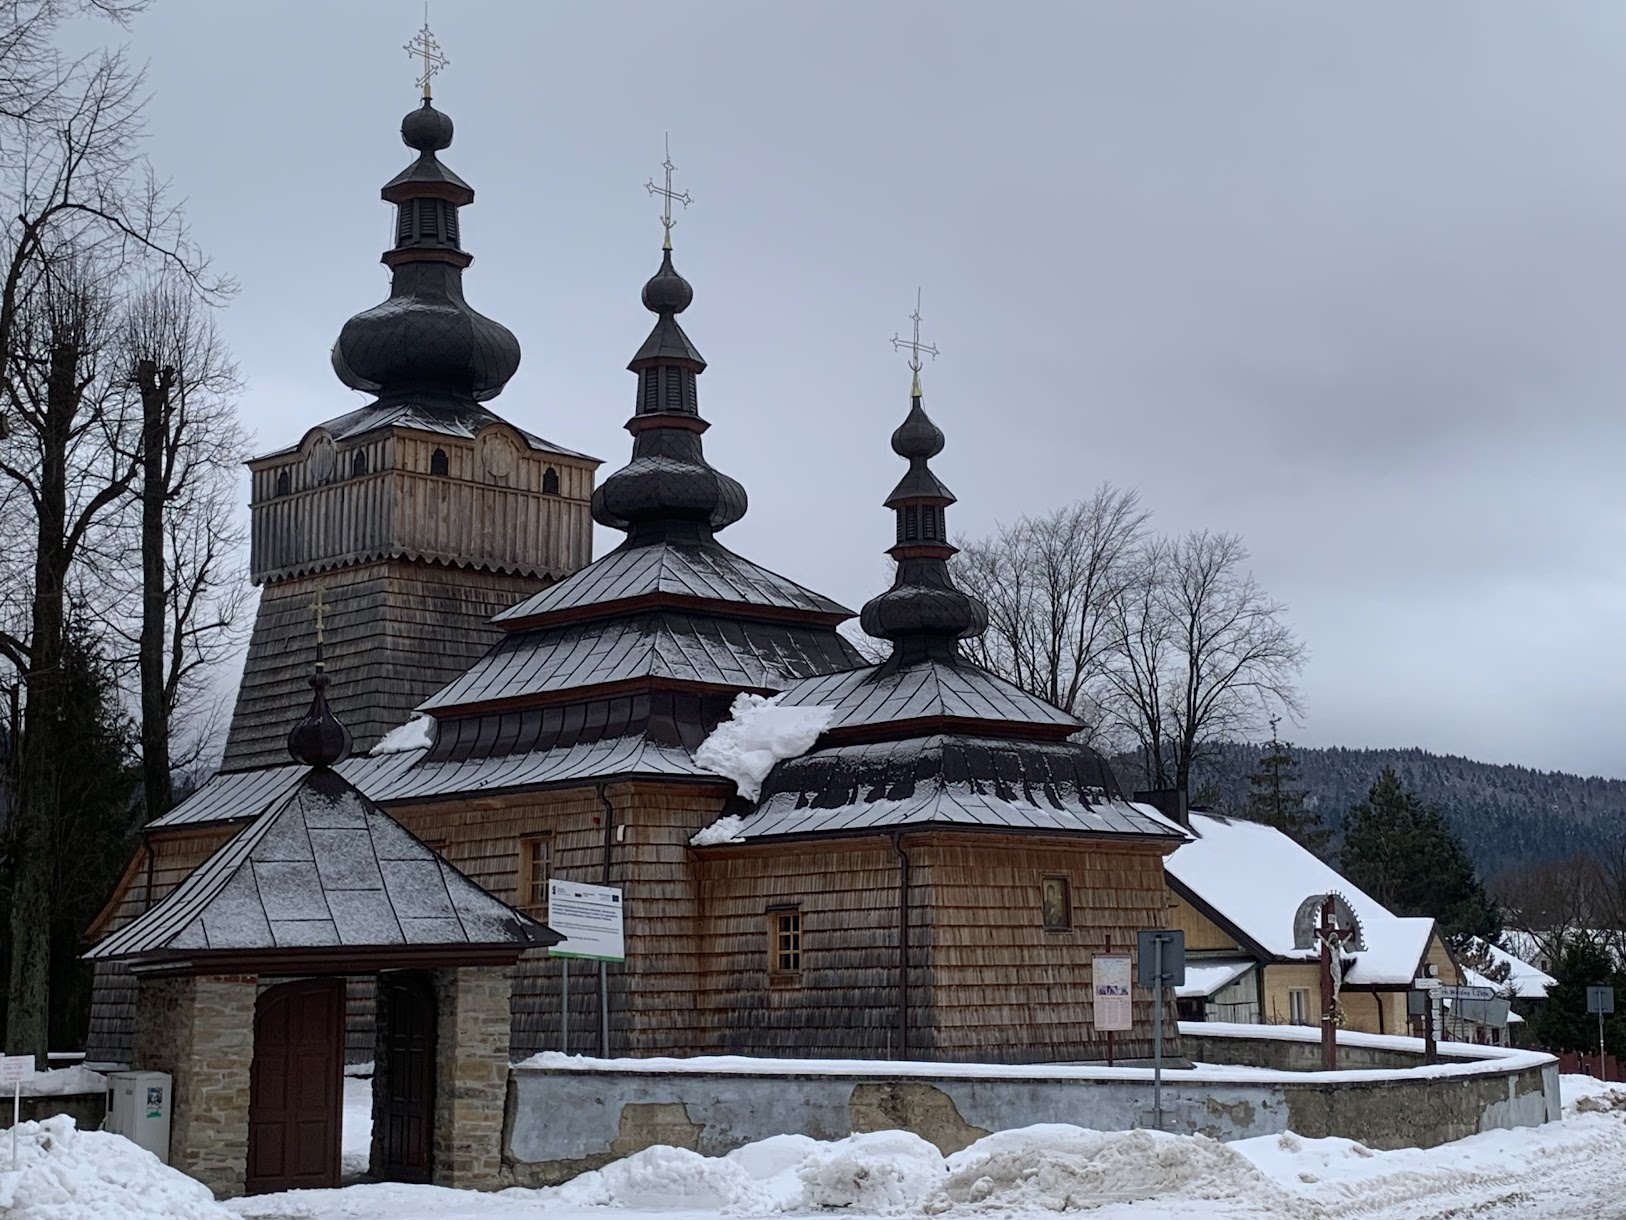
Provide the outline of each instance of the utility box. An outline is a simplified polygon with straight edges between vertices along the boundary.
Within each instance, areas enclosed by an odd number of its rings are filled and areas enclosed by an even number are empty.
[[[154,1154],[165,1163],[169,1163],[172,1102],[172,1078],[169,1073],[150,1071],[113,1072],[108,1076],[111,1095],[106,1129],[121,1135]]]

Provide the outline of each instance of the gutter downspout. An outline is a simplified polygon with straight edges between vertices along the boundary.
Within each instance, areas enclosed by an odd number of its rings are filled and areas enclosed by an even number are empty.
[[[909,1007],[908,962],[910,875],[910,859],[901,847],[901,831],[893,831],[888,837],[889,844],[898,861],[899,873],[898,908],[897,1016],[898,1059],[908,1060]]]
[[[601,884],[609,886],[611,877],[611,852],[615,829],[614,808],[605,791],[605,784],[601,781],[596,786],[596,795],[604,810],[604,832],[601,875]],[[610,1058],[609,1019],[609,996],[607,962],[599,961],[600,1057]]]

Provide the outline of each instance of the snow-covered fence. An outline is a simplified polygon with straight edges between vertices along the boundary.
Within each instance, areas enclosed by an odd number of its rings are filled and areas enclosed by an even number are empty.
[[[658,1143],[715,1155],[781,1133],[835,1140],[857,1132],[898,1129],[914,1132],[950,1154],[991,1133],[1050,1121],[1107,1131],[1152,1126],[1151,1072],[1145,1068],[1049,1065],[991,1065],[718,1057],[600,1060],[549,1053],[533,1057],[511,1070],[504,1164],[518,1185],[551,1184]],[[1443,1050],[1453,1061],[1424,1066],[1421,1040],[1341,1033],[1351,1058],[1395,1056],[1412,1067],[1365,1067],[1328,1073],[1236,1064],[1249,1054],[1248,1043],[1294,1043],[1317,1032],[1290,1027],[1222,1026],[1182,1024],[1194,1045],[1230,1046],[1232,1066],[1199,1063],[1193,1069],[1164,1072],[1165,1129],[1229,1140],[1289,1131],[1312,1137],[1341,1135],[1377,1148],[1428,1147],[1486,1130],[1538,1125],[1559,1118],[1558,1072],[1552,1056],[1500,1048],[1448,1044]],[[1256,1048],[1254,1063],[1266,1063],[1266,1050]]]

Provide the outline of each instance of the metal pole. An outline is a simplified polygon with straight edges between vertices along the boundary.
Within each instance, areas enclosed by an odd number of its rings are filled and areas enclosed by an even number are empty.
[[[14,1111],[11,1144],[11,1157],[12,1171],[16,1172],[18,1165],[17,1142],[17,1133],[20,1122],[20,1092],[21,1082],[20,1077],[14,1084]]]
[[[609,1040],[607,962],[599,961],[600,1022],[600,1056],[606,1059],[610,1057]]]
[[[1433,1064],[1437,1062],[1436,1032],[1434,1019],[1435,1003],[1435,988],[1430,988],[1425,994],[1425,1064]]]
[[[1163,940],[1161,936],[1155,936],[1154,941],[1154,1105],[1156,1128],[1163,1131],[1163,1115],[1161,1101],[1162,1040],[1163,1020]]]
[[[568,958],[560,958],[562,975],[561,990],[562,1003],[561,1010],[561,1053],[569,1054],[568,1038],[569,1020],[569,997]]]
[[[1604,1015],[1601,1006],[1598,1015],[1600,1056],[1599,1063],[1599,1079],[1607,1082],[1607,1065],[1604,1038]]]
[[[1111,1067],[1114,1063],[1114,1031],[1108,1029],[1106,1033],[1107,1045],[1107,1066]],[[1105,939],[1105,948],[1108,955],[1112,953],[1112,934],[1107,933]]]

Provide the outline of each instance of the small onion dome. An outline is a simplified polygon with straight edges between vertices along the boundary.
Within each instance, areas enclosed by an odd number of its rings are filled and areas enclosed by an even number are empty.
[[[911,408],[905,420],[891,435],[891,447],[895,453],[906,459],[929,459],[941,453],[945,445],[945,435],[924,412],[920,398],[916,396],[912,398]]]
[[[409,147],[422,152],[437,152],[450,146],[453,136],[453,123],[449,116],[435,109],[426,97],[419,108],[408,113],[401,122],[401,134],[403,142]]]
[[[472,309],[462,297],[458,269],[443,263],[409,263],[395,268],[390,298],[346,321],[332,353],[333,370],[348,387],[377,395],[448,393],[484,401],[497,395],[517,370],[520,360],[520,343],[508,328]]]
[[[289,753],[296,761],[312,767],[331,767],[348,755],[351,739],[348,731],[332,714],[325,697],[325,690],[330,682],[319,662],[316,671],[308,681],[314,693],[312,703],[305,717],[294,726],[288,737]]]
[[[688,281],[674,270],[670,249],[663,252],[663,262],[656,274],[647,281],[642,291],[642,301],[647,310],[657,314],[675,314],[683,312],[692,302],[693,290]]]
[[[941,559],[906,559],[899,562],[894,586],[866,603],[861,612],[860,623],[864,633],[878,638],[895,639],[910,636],[935,636],[956,639],[972,638],[983,633],[988,626],[988,612],[980,601],[955,587],[949,577],[946,564]]]
[[[605,526],[624,530],[639,522],[667,519],[700,521],[717,531],[739,521],[746,514],[748,499],[742,484],[707,464],[703,457],[653,452],[646,450],[595,488],[590,504],[594,520]],[[695,434],[671,430],[668,438],[654,432],[644,434],[639,440],[699,441]]]

